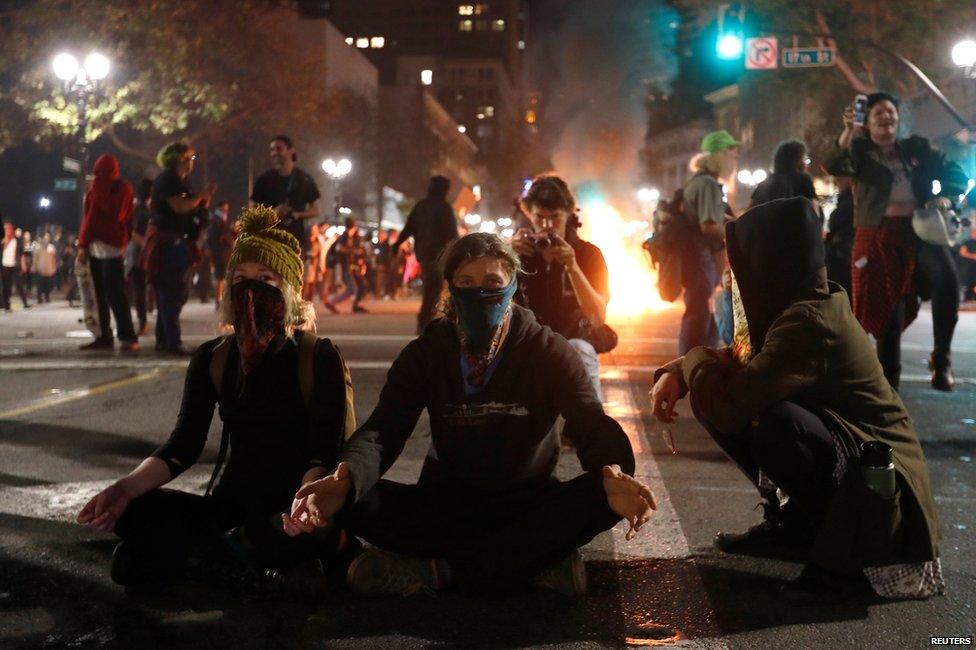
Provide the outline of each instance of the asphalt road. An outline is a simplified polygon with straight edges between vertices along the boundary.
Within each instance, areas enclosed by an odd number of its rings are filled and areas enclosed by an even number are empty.
[[[673,356],[678,308],[618,324],[622,345],[604,360],[603,381],[608,412],[621,421],[638,453],[638,475],[651,484],[660,505],[649,527],[630,543],[617,528],[586,547],[592,594],[575,602],[544,593],[529,593],[501,600],[450,595],[362,602],[339,589],[317,605],[253,601],[204,585],[188,583],[152,595],[127,595],[109,580],[107,566],[114,539],[72,524],[73,513],[96,491],[134,466],[167,436],[178,409],[185,361],[161,358],[145,350],[134,356],[76,351],[84,339],[77,311],[58,303],[0,316],[0,647],[120,646],[125,647],[525,647],[611,647],[659,644],[717,648],[762,647],[927,647],[930,637],[974,634],[976,491],[976,314],[963,313],[953,360],[961,383],[952,395],[929,390],[924,363],[932,333],[926,311],[906,335],[904,398],[917,424],[930,465],[942,526],[942,552],[949,594],[923,602],[794,605],[779,598],[778,587],[799,573],[799,564],[724,555],[711,549],[711,538],[717,530],[742,530],[759,520],[756,494],[685,410],[672,432],[677,452],[673,455],[648,413],[646,394],[653,368]],[[361,421],[374,404],[388,365],[411,336],[415,303],[374,303],[372,315],[320,316],[319,331],[337,342],[350,365],[356,390],[357,415]],[[415,477],[427,448],[429,429],[423,418],[391,476],[405,481]],[[212,306],[191,304],[186,311],[187,342],[198,343],[214,335]],[[178,480],[182,488],[201,491],[210,473],[219,437],[216,425],[201,463]],[[579,470],[573,453],[566,452],[559,469],[567,477]]]

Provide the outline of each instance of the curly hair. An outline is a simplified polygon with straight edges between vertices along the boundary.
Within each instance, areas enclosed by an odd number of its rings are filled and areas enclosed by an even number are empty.
[[[521,200],[521,205],[524,211],[528,213],[534,207],[539,207],[548,210],[565,210],[570,213],[574,213],[576,209],[576,201],[566,181],[554,173],[547,173],[536,176],[525,195]]]
[[[187,140],[182,140],[169,143],[163,146],[158,153],[156,157],[156,161],[159,166],[165,169],[175,169],[185,154],[193,148]]]
[[[783,173],[796,171],[800,170],[802,164],[807,155],[808,150],[806,145],[803,141],[797,140],[785,140],[778,144],[773,157],[773,173]]]

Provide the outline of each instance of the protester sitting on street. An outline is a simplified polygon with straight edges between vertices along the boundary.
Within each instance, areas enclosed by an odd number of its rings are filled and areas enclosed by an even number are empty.
[[[254,571],[299,566],[298,576],[291,572],[257,574],[257,587],[321,586],[322,568],[319,557],[329,557],[342,543],[339,534],[294,537],[284,533],[292,530],[291,515],[300,521],[305,500],[293,501],[294,493],[303,485],[323,477],[334,467],[343,437],[355,428],[350,376],[338,351],[328,340],[314,337],[314,310],[300,296],[303,275],[299,244],[290,234],[275,227],[279,220],[271,209],[259,206],[241,214],[241,234],[229,259],[231,286],[220,308],[221,324],[233,327],[233,334],[203,343],[190,360],[179,418],[169,440],[129,474],[92,498],[78,514],[78,521],[105,532],[115,532],[122,540],[112,556],[112,580],[130,587],[179,577],[192,559],[203,573],[230,573],[230,577],[255,577]],[[193,465],[203,451],[216,405],[224,426],[217,466],[205,496],[161,488]],[[225,470],[220,472],[229,445]]]
[[[434,318],[438,300],[442,292],[444,280],[440,273],[438,262],[439,256],[446,246],[458,237],[458,223],[453,209],[447,201],[447,197],[450,186],[450,179],[442,176],[433,176],[429,181],[427,196],[415,205],[408,216],[404,227],[393,245],[394,256],[409,238],[414,238],[414,251],[421,270],[423,286],[423,295],[421,307],[418,314],[417,333],[421,334],[428,323]]]
[[[576,351],[562,337],[536,322],[530,311],[512,304],[520,258],[496,235],[476,233],[455,241],[442,254],[443,274],[450,285],[443,306],[446,317],[433,321],[419,338],[408,345],[393,363],[373,414],[344,446],[334,473],[299,490],[314,526],[337,525],[377,547],[358,556],[347,569],[348,583],[361,595],[408,595],[456,586],[475,592],[500,592],[531,583],[577,596],[586,590],[586,573],[578,548],[625,517],[634,531],[641,528],[655,504],[648,488],[632,478],[634,459],[630,443],[618,423],[605,414]],[[379,479],[397,459],[425,407],[430,417],[431,447],[416,486]],[[553,425],[560,414],[573,424],[575,449],[585,473],[565,483],[553,477],[561,446]]]
[[[732,348],[697,347],[657,371],[651,395],[654,415],[664,422],[674,421],[676,403],[688,394],[696,418],[756,487],[764,501],[765,520],[744,534],[719,533],[715,545],[726,552],[756,554],[784,551],[802,555],[809,563],[789,591],[801,594],[819,592],[839,596],[866,586],[865,574],[878,594],[888,597],[923,598],[943,591],[938,549],[938,522],[924,453],[904,404],[886,380],[864,332],[853,316],[846,294],[826,279],[820,218],[808,200],[796,198],[758,205],[727,226],[728,253],[733,277],[736,331]],[[870,446],[888,445],[894,462],[888,493],[879,493],[862,472]],[[789,498],[784,506],[777,490]]]
[[[901,334],[917,317],[921,297],[932,298],[934,349],[929,358],[932,387],[938,390],[952,391],[955,383],[951,368],[951,344],[958,317],[959,283],[950,248],[921,240],[913,230],[912,217],[915,209],[925,206],[950,207],[954,198],[966,192],[967,176],[958,165],[950,161],[926,139],[918,136],[898,140],[899,115],[897,99],[885,92],[868,96],[866,129],[854,125],[855,111],[849,106],[843,115],[844,128],[825,166],[831,174],[854,178],[854,212],[855,234],[852,275],[854,312],[864,329],[876,338],[878,355],[889,382],[897,391],[901,369]]]
[[[37,303],[50,303],[50,298],[58,268],[58,258],[56,249],[51,240],[51,233],[45,231],[34,253],[34,266],[37,276]]]
[[[115,345],[109,315],[115,318],[116,334],[123,352],[133,352],[139,349],[138,337],[134,328],[128,299],[125,294],[123,254],[128,240],[133,202],[133,190],[131,185],[120,177],[118,161],[112,155],[104,154],[94,163],[94,181],[85,198],[85,211],[79,234],[77,264],[89,264],[91,271],[102,334],[91,342],[81,346],[82,350],[112,349]]]
[[[797,140],[789,140],[779,143],[773,156],[773,172],[755,188],[750,200],[750,207],[777,199],[793,198],[798,196],[813,200],[817,199],[812,178],[808,172],[809,162],[809,154],[805,143]]]
[[[522,207],[532,226],[532,231],[520,229],[511,244],[520,255],[523,272],[519,277],[520,293],[518,302],[531,310],[539,323],[562,335],[579,354],[597,396],[602,401],[598,352],[608,352],[607,343],[601,340],[609,296],[609,271],[600,249],[579,237],[578,230],[580,226],[575,199],[565,181],[552,173],[536,177],[522,201]]]
[[[368,313],[367,309],[360,305],[366,294],[365,273],[365,251],[363,247],[363,238],[355,218],[347,217],[344,222],[344,230],[335,244],[335,252],[338,258],[341,269],[344,291],[325,302],[325,306],[333,313],[338,313],[337,305],[341,304],[351,297],[353,298],[352,313]]]
[[[8,312],[12,311],[11,299],[13,288],[17,289],[24,309],[30,308],[25,288],[20,274],[22,241],[16,235],[16,231],[13,223],[5,220],[3,224],[2,257],[2,263],[0,263],[0,294],[3,309]]]
[[[737,164],[739,143],[725,130],[708,133],[702,141],[701,152],[692,162],[695,173],[683,189],[685,211],[698,228],[687,243],[681,276],[684,289],[685,311],[681,320],[678,342],[678,353],[684,354],[693,347],[704,345],[717,345],[719,336],[718,327],[712,312],[712,298],[721,279],[724,266],[724,227],[726,211],[720,179],[728,178]]]
[[[217,185],[210,183],[198,195],[192,192],[187,180],[194,167],[195,154],[189,143],[182,141],[165,145],[156,158],[163,170],[154,181],[151,197],[152,215],[143,253],[143,262],[148,281],[155,289],[157,312],[155,333],[157,351],[172,354],[187,354],[182,345],[180,314],[188,296],[187,277],[197,255],[195,244],[201,228],[206,225],[208,208]]]

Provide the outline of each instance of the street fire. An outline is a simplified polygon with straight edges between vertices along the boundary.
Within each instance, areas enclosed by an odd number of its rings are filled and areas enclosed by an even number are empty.
[[[648,234],[642,223],[626,220],[613,206],[601,201],[587,202],[583,207],[583,225],[581,236],[601,249],[609,268],[611,297],[608,309],[608,320],[612,322],[627,320],[649,312],[660,311],[672,308],[672,303],[661,300],[657,292],[657,274],[651,267],[641,247],[642,239]]]

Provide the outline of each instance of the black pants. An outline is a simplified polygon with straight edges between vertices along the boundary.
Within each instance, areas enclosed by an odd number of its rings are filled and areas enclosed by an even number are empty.
[[[609,507],[600,482],[587,474],[567,482],[553,481],[542,486],[491,496],[476,496],[460,485],[440,483],[407,485],[382,480],[340,520],[340,524],[353,534],[383,549],[413,557],[446,559],[458,586],[463,589],[484,593],[504,592],[528,583],[531,578],[590,541],[598,534],[613,527],[621,519]]]
[[[930,295],[932,303],[933,335],[934,342],[933,361],[939,368],[948,367],[950,359],[952,338],[958,319],[960,297],[958,273],[949,248],[918,241],[916,279],[923,295]],[[894,388],[898,389],[901,367],[901,337],[904,326],[905,314],[904,305],[900,305],[885,330],[877,341],[877,351],[886,377]]]
[[[89,259],[102,331],[102,339],[112,339],[110,323],[110,310],[115,319],[118,340],[125,342],[137,341],[137,337],[133,326],[131,313],[124,289],[124,266],[122,258],[106,259],[99,259],[90,256]]]
[[[141,267],[137,267],[132,268],[127,277],[131,291],[140,332],[147,322],[147,309],[146,294],[147,290],[146,273]]]
[[[38,274],[37,291],[37,302],[41,303],[45,302],[50,303],[50,295],[55,282],[55,276],[46,276]]]
[[[241,526],[242,537],[249,552],[248,560],[260,568],[276,567],[287,568],[316,555],[329,548],[318,533],[291,537],[282,531],[280,516],[291,504],[283,504],[281,510],[259,514],[248,513],[224,500],[164,488],[152,491],[132,501],[116,524],[116,533],[130,549],[137,565],[130,571],[146,582],[154,582],[183,572],[190,557],[207,557],[223,547],[224,533]]]
[[[815,522],[821,520],[836,488],[833,473],[838,460],[832,434],[817,415],[792,402],[780,402],[761,415],[743,431],[733,435],[726,435],[716,429],[702,414],[693,397],[692,407],[696,417],[713,439],[758,489],[760,471],[789,496],[791,513]],[[760,492],[766,500],[776,499],[773,494]]]
[[[2,306],[6,311],[11,309],[12,292],[15,286],[25,309],[29,305],[24,283],[24,279],[18,267],[12,267],[0,266],[0,297],[2,297]]]
[[[430,263],[421,265],[423,292],[422,302],[418,317],[417,333],[421,334],[427,325],[433,320],[443,287],[443,278],[434,261]]]

